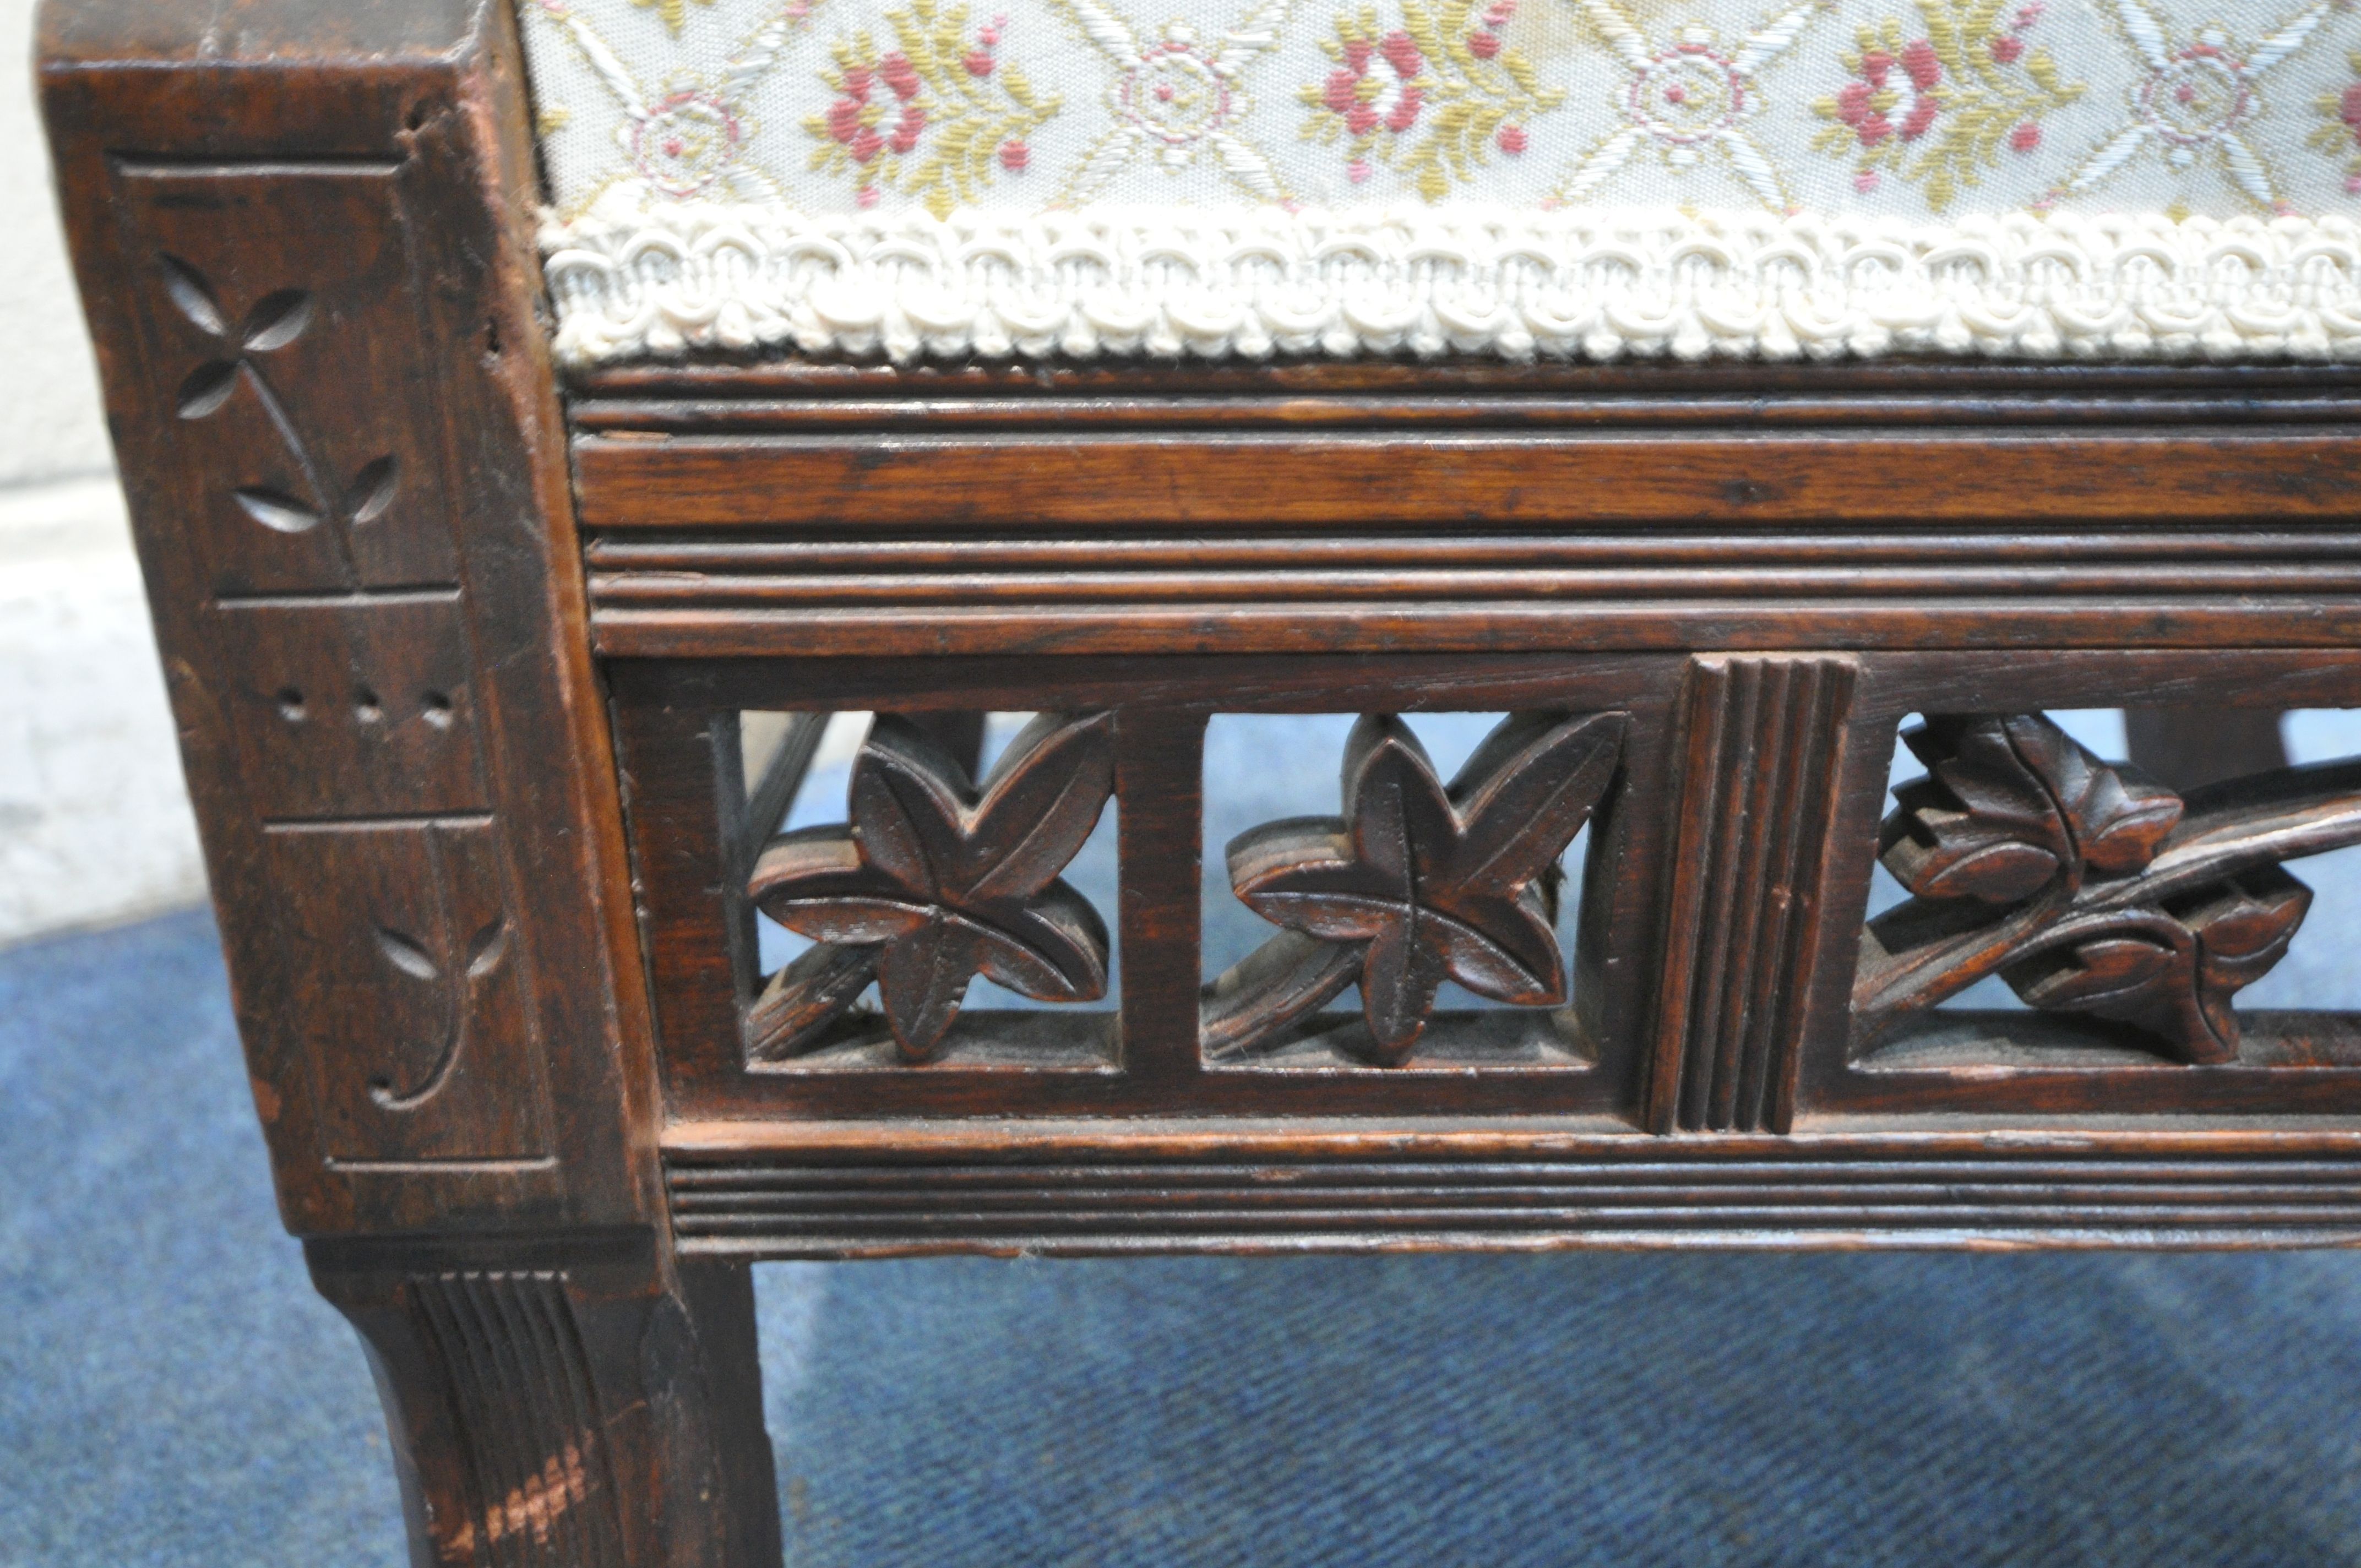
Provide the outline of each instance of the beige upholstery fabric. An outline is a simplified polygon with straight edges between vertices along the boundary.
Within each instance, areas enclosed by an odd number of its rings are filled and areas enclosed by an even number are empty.
[[[1508,355],[1834,356],[1908,349],[2053,356],[2361,356],[2361,12],[2313,0],[519,0],[553,192],[545,241],[565,356],[577,363],[703,346],[961,354],[1488,352]]]

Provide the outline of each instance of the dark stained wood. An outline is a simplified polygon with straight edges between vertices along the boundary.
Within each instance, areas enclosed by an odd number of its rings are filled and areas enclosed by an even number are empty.
[[[1997,971],[2033,1006],[2091,1014],[2128,1025],[2133,1035],[2186,1062],[2217,1064],[2237,1059],[2240,1032],[2229,999],[2281,959],[2309,907],[2311,892],[2279,868],[2279,861],[2361,843],[2361,762],[2265,774],[2195,791],[2187,801],[2131,771],[2107,766],[2038,715],[1938,717],[1905,736],[1931,774],[1896,792],[1898,808],[1881,830],[1882,861],[1916,898],[1869,924],[1853,1006],[1859,1040],[1870,1043],[1901,1018]]]
[[[2188,1132],[1741,1134],[1675,1140],[1639,1138],[1608,1124],[1523,1119],[1434,1125],[1257,1118],[1249,1122],[993,1123],[676,1125],[667,1138],[667,1168],[685,1251],[712,1257],[877,1256],[955,1252],[1060,1254],[1687,1246],[2178,1245],[2350,1244],[2361,1232],[2352,1133],[2286,1132],[2265,1152],[2224,1135]]]
[[[917,728],[970,777],[979,776],[988,716],[982,712],[946,713],[940,712],[923,712],[904,716],[905,721]]]
[[[53,0],[43,6],[38,77],[62,201],[204,844],[242,1036],[285,1222],[309,1243],[316,1280],[360,1328],[378,1361],[417,1564],[776,1564],[778,1551],[743,1267],[676,1260],[656,1152],[656,1084],[616,775],[591,652],[556,381],[546,348],[533,234],[538,192],[512,10],[479,0]]]
[[[1866,362],[1692,365],[1675,360],[1610,363],[1365,357],[1212,361],[1104,358],[1083,361],[868,362],[778,357],[638,362],[600,367],[578,378],[585,413],[611,402],[638,402],[663,427],[683,410],[777,402],[824,417],[827,407],[940,406],[947,400],[982,399],[1058,409],[1070,399],[1121,411],[1147,399],[1217,398],[1229,406],[1272,399],[1288,410],[1336,399],[1394,400],[1433,411],[1487,399],[1679,407],[1696,402],[1771,417],[1790,406],[1839,407],[1820,418],[1859,423],[1864,416],[1982,418],[1993,407],[2064,408],[2112,422],[2127,410],[2194,404],[2216,413],[2355,395],[2349,368],[2301,362],[1999,362],[1894,356]]]
[[[1447,978],[1499,1003],[1554,1008],[1567,1002],[1566,961],[1555,939],[1560,859],[1604,795],[1618,763],[1626,723],[1620,717],[1522,714],[1501,722],[1446,788],[1415,735],[1394,715],[1364,715],[1346,741],[1342,817],[1290,820],[1253,829],[1227,847],[1228,870],[1236,897],[1286,932],[1274,950],[1251,956],[1213,986],[1205,1033],[1225,1053],[1249,1051],[1354,984],[1359,987],[1371,1060],[1388,1067],[1406,1062],[1433,1014],[1438,989]]]
[[[997,536],[840,530],[806,534],[755,533],[717,538],[628,530],[591,537],[585,550],[600,602],[758,604],[780,584],[836,575],[927,595],[937,579],[1030,571],[1045,581],[1075,581],[1109,591],[1157,571],[1359,572],[1438,571],[1458,574],[1680,567],[1833,567],[1883,571],[1883,586],[1950,586],[1963,568],[2066,564],[2090,570],[2110,564],[2162,564],[2184,574],[2226,560],[2261,569],[2275,564],[2348,564],[2361,554],[2361,533],[2333,528],[2163,529],[2121,525],[2038,527],[2003,521],[1972,526],[1720,530],[1679,526],[1620,529],[1587,523],[1575,529],[1516,532],[1461,529],[1437,535],[1321,531],[1210,531],[1183,537],[1031,532]],[[1627,575],[1598,581],[1621,592],[1649,580]],[[2136,587],[2140,579],[2092,576],[2087,586]],[[1836,585],[1845,579],[1831,572],[1815,581]]]
[[[1700,658],[1692,668],[1686,691],[1662,981],[1646,1098],[1646,1123],[1654,1131],[1787,1131],[1793,1122],[1804,1004],[1817,956],[1817,923],[1849,709],[1859,665],[1842,657]]]
[[[368,1342],[382,1394],[416,1563],[463,1568],[775,1568],[781,1552],[770,1446],[763,1426],[751,1277],[743,1266],[708,1261],[666,1262],[669,1245],[643,1231],[550,1234],[502,1243],[324,1239],[306,1247],[314,1280]]]
[[[2145,519],[2164,511],[2189,521],[2353,520],[2361,463],[2348,438],[2328,428],[2191,428],[2129,433],[1849,432],[1839,437],[1756,431],[1741,439],[1697,434],[1335,433],[1317,439],[1270,433],[928,435],[577,437],[574,456],[583,522],[593,529],[843,526],[1016,527],[1321,524],[1342,515],[1387,525],[1836,520]]]
[[[2278,715],[2361,701],[2361,372],[2315,365],[1191,363],[910,366],[751,358],[554,373],[533,260],[534,156],[510,7],[489,0],[49,0],[41,87],[285,1216],[379,1362],[421,1564],[772,1563],[778,1552],[746,1263],[787,1255],[1624,1245],[2361,1244],[2361,1011],[2242,1012],[2235,995],[2297,941],[2309,895],[2279,863],[2361,840],[2361,762],[2278,772]],[[1239,842],[1233,886],[1283,929],[1208,989],[1202,952],[1205,725],[1224,713],[1358,714],[1339,818],[1268,825]],[[779,835],[830,713],[876,712],[842,828]],[[1394,715],[1512,715],[1447,790]],[[2156,784],[2083,754],[2038,715],[2116,707]],[[1059,875],[1113,800],[1121,866],[1114,907],[1094,909]],[[1573,953],[1555,938],[1553,866],[1588,823]],[[1888,803],[1887,756],[1910,714],[1936,780]],[[758,961],[758,908],[819,942],[774,976]],[[978,784],[986,713],[1047,714]],[[798,715],[755,777],[740,751],[746,711]],[[1971,1014],[1933,1004],[1996,973],[2033,1008]],[[1063,1006],[966,1008],[976,972]],[[1912,902],[1867,919],[1880,854]],[[1437,1006],[1445,977],[1510,1007]]]
[[[346,7],[274,0],[207,7],[60,3],[44,7],[41,86],[68,222],[164,655],[283,1211],[298,1233],[647,1221],[662,1205],[648,1146],[651,1079],[612,773],[588,656],[555,382],[536,326],[531,156],[506,9],[446,3]]]
[[[1016,738],[981,784],[921,727],[892,715],[879,715],[851,767],[847,826],[782,834],[755,861],[746,895],[763,914],[821,944],[757,1003],[763,1016],[749,1051],[772,1061],[808,1047],[874,979],[886,1021],[906,1060],[935,1058],[975,975],[1044,1002],[1088,1002],[1105,994],[1109,953],[1107,929],[1091,904],[1057,876],[1090,836],[1115,786],[1114,725],[1107,715],[1042,715]]]
[[[1120,877],[1121,1058],[1126,1074],[1166,1091],[1184,1093],[1202,1065],[1195,998],[1201,972],[1203,747],[1206,715],[1200,709],[1146,707],[1126,709],[1118,716],[1116,767]]]
[[[1664,659],[1567,661],[1525,656],[1483,660],[1416,659],[805,661],[615,664],[617,725],[641,866],[670,1102],[681,1116],[1153,1113],[1160,1108],[1201,1114],[1326,1107],[1339,1113],[1559,1111],[1608,1107],[1631,1091],[1550,1020],[1505,1040],[1481,1013],[1440,1016],[1406,1068],[1379,1075],[1347,1055],[1204,1071],[1195,1028],[1200,803],[1194,773],[1203,712],[1210,709],[1386,711],[1416,708],[1590,713],[1621,703],[1635,732],[1655,735],[1680,663]],[[1081,1036],[1069,1055],[1053,1055],[1039,1014],[961,1014],[931,1063],[898,1067],[853,1038],[784,1062],[748,1057],[750,1031],[766,1025],[755,976],[731,937],[738,916],[714,867],[730,777],[712,743],[735,707],[909,709],[928,699],[950,711],[1028,707],[1115,714],[1123,906],[1109,912],[1123,933],[1122,1040],[1111,1056]],[[1593,956],[1589,1006],[1619,1031],[1638,1009],[1653,890],[1631,882],[1610,895],[1614,952]],[[1662,827],[1653,756],[1622,774],[1648,806],[1616,818],[1611,849],[1645,856]],[[1011,1056],[1008,1042],[1030,1030],[1033,1055]]]
[[[2350,655],[2260,651],[2219,654],[2094,650],[2064,656],[2029,652],[1889,654],[1866,659],[1851,721],[1861,740],[1849,752],[1831,841],[1850,855],[1834,865],[1819,930],[1824,954],[1806,1018],[1798,1123],[1893,1125],[1896,1116],[1971,1117],[1990,1124],[2101,1126],[2113,1119],[2176,1116],[2222,1124],[2220,1118],[2345,1116],[2361,1105],[2361,1041],[2347,1013],[2239,1013],[2236,1058],[2211,1066],[2186,1064],[2100,1020],[2029,1013],[1920,1012],[1880,1032],[1857,1025],[1852,994],[1877,960],[1863,923],[1881,819],[1887,815],[1886,771],[1892,734],[1906,715],[1934,712],[2003,713],[2124,704],[2127,708],[2213,705],[2224,713],[2361,706],[2361,684]]]
[[[1707,601],[1681,598],[1357,604],[1309,597],[1257,603],[901,606],[598,610],[592,622],[596,649],[610,657],[690,660],[737,657],[882,658],[1018,652],[1056,655],[1323,653],[1414,650],[1437,653],[1681,652],[1700,647],[1772,652],[1802,643],[1820,650],[2205,648],[2308,647],[2332,651],[2361,644],[2361,597],[2248,594],[2233,597],[2072,596],[2026,600],[1978,595],[1949,600],[1923,593],[1881,601],[1735,596]]]

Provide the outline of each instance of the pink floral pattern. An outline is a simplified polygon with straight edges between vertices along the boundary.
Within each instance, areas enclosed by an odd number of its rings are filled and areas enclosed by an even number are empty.
[[[1379,167],[1394,169],[1428,200],[1441,199],[1456,184],[1474,181],[1492,156],[1521,157],[1532,144],[1531,121],[1563,104],[1565,93],[1541,85],[1530,60],[1502,37],[1517,10],[1517,0],[1493,0],[1479,11],[1475,0],[1447,0],[1432,9],[1416,0],[1403,0],[1400,27],[1384,30],[1374,7],[1336,20],[1334,38],[1321,43],[1334,66],[1322,82],[1302,86],[1298,96],[1311,112],[1304,135],[1343,151],[1346,180],[1359,186]]]
[[[2361,196],[2361,50],[2349,56],[2348,65],[2354,79],[2340,88],[2322,93],[2315,102],[2316,111],[2323,121],[2308,137],[2309,144],[2325,154],[2343,160],[2346,193]]]
[[[907,10],[885,13],[897,47],[881,53],[865,32],[839,44],[822,79],[834,95],[825,109],[805,120],[805,128],[818,144],[809,159],[812,170],[851,178],[856,206],[873,207],[889,186],[922,202],[938,218],[973,202],[991,181],[994,165],[1013,176],[1030,166],[1029,137],[1059,111],[1061,99],[1038,96],[1021,68],[998,55],[1009,22],[1004,14],[969,32],[967,6],[915,0]]]
[[[2026,38],[2045,15],[2044,0],[2028,0],[2010,10],[1992,0],[1919,0],[1925,36],[1908,38],[1895,17],[1858,29],[1856,49],[1841,58],[1852,79],[1812,108],[1828,124],[1813,139],[1815,148],[1853,162],[1855,190],[1871,195],[1890,174],[1919,186],[1930,209],[1940,213],[2005,155],[2022,159],[2043,146],[2042,116],[2081,97],[2087,87],[2063,82],[2052,55]]]

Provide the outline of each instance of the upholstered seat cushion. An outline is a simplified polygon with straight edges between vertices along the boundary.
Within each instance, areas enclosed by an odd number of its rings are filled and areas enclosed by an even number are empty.
[[[563,356],[576,364],[703,347],[933,354],[1438,353],[1817,356],[1903,350],[2052,356],[2361,356],[2361,11],[2321,0],[519,0],[552,191],[544,243]]]

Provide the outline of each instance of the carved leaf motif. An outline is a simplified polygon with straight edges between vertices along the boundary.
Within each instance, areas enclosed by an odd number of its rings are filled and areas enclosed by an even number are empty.
[[[2003,972],[2025,1001],[2043,1009],[2080,1012],[2125,1024],[2165,1043],[2184,1062],[2213,1063],[2235,1059],[2240,1036],[2232,1000],[2235,992],[2257,980],[2283,957],[2312,901],[2311,890],[2279,866],[2263,866],[2224,880],[2164,910],[2133,910],[2060,927],[2061,940]]]
[[[486,925],[469,943],[466,973],[471,981],[484,978],[495,971],[505,959],[509,946],[511,927],[504,916]]]
[[[877,977],[878,947],[822,943],[805,952],[774,975],[749,1012],[747,1023],[748,1054],[752,1059],[767,1062],[794,1055],[798,1047],[854,1004],[862,992]]]
[[[2220,996],[2225,1006],[2230,994],[2262,978],[2285,955],[2313,899],[2311,888],[2279,866],[2257,867],[2224,882],[2210,899],[2182,905],[2177,913],[2198,938],[2202,993]]]
[[[375,521],[391,507],[400,488],[399,465],[394,457],[389,455],[366,465],[354,477],[351,488],[354,503],[352,521],[357,526]]]
[[[254,357],[277,351],[302,337],[313,323],[315,303],[310,291],[296,287],[274,291],[255,302],[234,334],[217,292],[198,269],[167,254],[159,258],[166,293],[182,315],[210,337],[221,341],[228,356],[206,359],[184,377],[175,399],[181,418],[192,421],[209,418],[227,404],[244,379],[250,385],[315,499],[308,502],[269,486],[246,486],[232,492],[236,504],[251,520],[279,533],[292,535],[312,532],[337,507],[331,482],[300,433],[291,411],[276,392]],[[395,460],[390,455],[365,466],[353,481],[348,521],[357,526],[373,521],[390,507],[398,484]],[[350,568],[349,544],[338,542]]]
[[[209,334],[221,339],[228,336],[227,320],[209,283],[198,269],[175,257],[164,255],[159,258],[166,291],[174,304],[189,321]]]
[[[233,492],[240,509],[256,521],[277,532],[291,534],[304,532],[317,526],[322,520],[315,510],[282,492],[260,487],[243,487]]]
[[[208,417],[225,404],[235,390],[240,367],[236,361],[215,360],[202,364],[184,379],[178,395],[178,411],[181,418],[193,421]]]
[[[1853,1001],[1857,1051],[1906,1014],[1936,1005],[1987,975],[2000,972],[2029,1004],[2109,1019],[2175,1058],[2199,1064],[2234,1059],[2240,1045],[2233,997],[2283,958],[2309,907],[2311,893],[2280,867],[2283,861],[2361,843],[2361,761],[2277,771],[2203,787],[2184,803],[2134,773],[2097,763],[2037,715],[1938,718],[1910,741],[1938,775],[1907,787],[1904,808],[1885,824],[1887,865],[1916,872],[1916,898],[1870,921]],[[2067,847],[2046,881],[2020,880],[2015,903],[2000,902],[1998,877],[1971,887],[1972,850],[2004,839],[2023,848],[2046,835]],[[2036,788],[2056,806],[2053,825],[2027,804]],[[2014,819],[1992,803],[2013,793]],[[1964,892],[2001,906],[1979,909]]]
[[[1881,827],[1881,860],[1904,886],[1919,896],[1936,899],[1971,897],[1998,905],[2018,903],[2055,883],[2079,887],[2085,871],[2117,875],[2145,867],[2182,815],[2180,799],[2132,770],[2103,763],[2040,713],[2003,716],[1937,716],[1903,737],[1931,773],[1895,791],[1899,808]]]
[[[267,353],[280,348],[299,338],[310,324],[313,313],[312,295],[300,289],[285,289],[266,296],[251,309],[240,334],[243,346],[248,353]]]
[[[421,943],[403,934],[381,926],[376,933],[379,948],[388,960],[399,970],[417,980],[432,982],[441,978],[441,966]]]
[[[407,1110],[425,1101],[440,1087],[460,1055],[478,999],[478,986],[499,970],[509,954],[512,927],[503,915],[485,924],[468,942],[458,972],[450,972],[442,958],[423,941],[380,925],[374,933],[379,952],[400,973],[436,988],[441,1021],[427,1037],[432,1047],[424,1068],[408,1087],[398,1086],[391,1074],[380,1074],[370,1082],[371,1098],[388,1109]]]
[[[1565,1000],[1565,965],[1555,938],[1557,861],[1603,793],[1620,751],[1621,717],[1512,716],[1488,737],[1446,790],[1416,737],[1393,715],[1362,718],[1348,739],[1342,781],[1344,817],[1287,820],[1258,828],[1231,843],[1227,861],[1235,894],[1267,920],[1327,944],[1356,946],[1364,1012],[1378,1059],[1390,1065],[1406,1059],[1426,1025],[1441,982],[1453,979],[1481,995],[1517,1005],[1554,1005]],[[1343,988],[1346,973],[1296,943],[1285,960],[1255,966],[1265,989],[1278,987],[1274,1016],[1292,1017]],[[1252,1005],[1226,978],[1215,987],[1226,1037],[1231,1013]]]
[[[770,1054],[785,1054],[850,1005],[861,988],[848,981],[862,961],[841,956],[847,948],[871,950],[886,1017],[906,1057],[925,1060],[938,1050],[974,974],[1046,1002],[1088,1002],[1105,993],[1108,940],[1104,923],[1086,899],[1057,877],[1093,828],[1113,789],[1112,718],[1103,714],[1073,718],[1043,714],[1015,740],[978,792],[959,764],[919,728],[895,716],[879,716],[853,766],[846,828],[805,830],[775,838],[756,861],[749,895],[780,924],[831,947],[831,958],[808,961],[787,990],[775,982],[758,1004],[766,1026],[758,1040]]]

